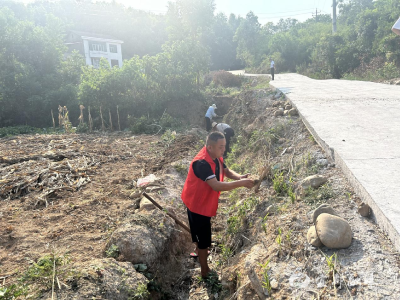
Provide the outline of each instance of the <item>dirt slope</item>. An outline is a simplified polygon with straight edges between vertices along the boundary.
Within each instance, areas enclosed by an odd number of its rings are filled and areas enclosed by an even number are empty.
[[[272,284],[271,296],[275,299],[397,299],[400,294],[398,285],[399,257],[392,245],[371,220],[360,216],[357,211],[358,199],[338,169],[328,160],[297,116],[274,116],[276,110],[285,104],[285,99],[268,88],[259,88],[248,85],[238,96],[223,101],[227,112],[224,121],[235,129],[237,139],[225,164],[239,172],[250,172],[255,179],[265,170],[259,191],[240,189],[222,194],[218,215],[213,221],[213,246],[208,260],[218,276],[203,282],[199,277],[199,263],[187,255],[192,249],[189,236],[161,211],[140,208],[142,202],[136,180],[152,173],[158,178],[156,185],[146,188],[150,195],[180,219],[186,221],[185,209],[179,198],[190,161],[204,143],[205,133],[200,128],[176,137],[131,136],[127,134],[34,136],[24,136],[2,139],[0,145],[0,277],[10,293],[24,293],[19,298],[51,299],[52,287],[57,299],[256,299],[266,298],[261,285]],[[312,247],[306,240],[307,231],[312,222],[312,212],[320,203],[328,203],[351,224],[354,237],[349,249],[336,250]],[[140,251],[153,244],[156,251],[146,252],[154,258],[149,264],[128,261],[111,242],[114,234],[128,225],[140,231],[135,237]],[[315,174],[328,176],[328,183],[316,190],[310,191],[300,199],[292,195],[303,178]],[[327,259],[335,254],[338,258],[328,265]],[[163,239],[163,244],[155,245],[155,239]]]

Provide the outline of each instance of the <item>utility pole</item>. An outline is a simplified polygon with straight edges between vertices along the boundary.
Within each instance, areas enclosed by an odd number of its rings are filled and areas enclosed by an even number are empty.
[[[336,5],[336,0],[333,0],[332,8],[333,8],[332,25],[332,33],[335,34],[337,30],[336,21],[336,9],[337,3]]]
[[[316,7],[315,14],[316,22],[318,22],[318,11]],[[321,12],[321,11],[320,10],[320,12]],[[313,16],[314,16],[314,15],[313,14]]]

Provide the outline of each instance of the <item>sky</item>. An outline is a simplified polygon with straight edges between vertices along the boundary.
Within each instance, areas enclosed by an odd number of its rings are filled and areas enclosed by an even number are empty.
[[[261,24],[272,22],[276,23],[281,18],[295,18],[301,21],[303,21],[314,16],[317,8],[318,14],[323,13],[331,14],[332,10],[332,0],[244,0],[214,0],[216,8],[216,13],[222,12],[228,16],[231,13],[245,17],[248,12],[251,11],[257,15]],[[168,0],[115,0],[119,3],[133,8],[152,12],[157,14],[161,14],[167,11]],[[34,0],[20,0],[23,2],[27,3],[36,1]],[[101,0],[110,2],[113,0]]]

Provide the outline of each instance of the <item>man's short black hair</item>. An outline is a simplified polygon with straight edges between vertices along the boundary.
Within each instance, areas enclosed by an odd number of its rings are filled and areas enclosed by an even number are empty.
[[[209,146],[207,145],[215,144],[219,139],[223,139],[225,138],[224,134],[223,134],[220,132],[213,132],[209,134],[207,138],[206,145]]]

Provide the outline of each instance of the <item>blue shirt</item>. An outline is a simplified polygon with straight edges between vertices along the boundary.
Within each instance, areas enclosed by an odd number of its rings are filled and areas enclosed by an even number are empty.
[[[216,117],[217,116],[215,112],[215,109],[211,106],[210,106],[207,111],[205,115],[205,117],[211,118],[210,119],[211,121],[212,117]]]

